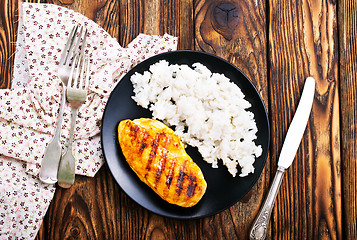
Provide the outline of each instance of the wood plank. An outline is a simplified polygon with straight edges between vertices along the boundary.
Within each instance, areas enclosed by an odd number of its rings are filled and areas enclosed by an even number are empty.
[[[263,99],[267,108],[268,100],[267,57],[266,20],[266,8],[265,1],[233,0],[223,2],[219,1],[207,0],[209,1],[196,1],[194,13],[195,15],[195,49],[214,54],[228,60],[242,70],[245,75],[253,82]],[[202,220],[203,222],[201,231],[203,239],[248,239],[250,227],[258,212],[269,183],[269,172],[270,160],[268,159],[264,170],[259,180],[253,188],[253,194],[250,194],[242,201],[220,214]]]
[[[119,29],[118,25],[119,19],[119,6],[118,1],[114,0],[83,0],[79,1],[69,0],[48,0],[47,3],[55,4],[61,6],[71,9],[82,14],[95,22],[102,27],[113,37],[118,38],[119,36]]]
[[[57,188],[55,196],[50,206],[38,235],[36,239],[65,239],[69,238],[84,239],[120,239],[121,230],[121,226],[116,222],[121,210],[120,205],[121,191],[105,166],[104,166],[94,178],[76,176],[75,185],[68,189]],[[119,29],[117,22],[119,21],[119,6],[117,1],[93,1],[51,1],[49,2],[69,8],[83,14],[97,23],[105,29],[110,34],[118,39]]]
[[[122,46],[126,46],[131,41],[140,33],[155,35],[162,35],[166,33],[179,37],[179,49],[193,49],[193,18],[192,14],[193,4],[193,0],[177,0],[163,1],[155,0],[149,1],[129,0],[127,1],[120,1],[120,33],[119,42]],[[162,217],[151,213],[143,209],[127,197],[124,194],[121,198],[121,217],[117,219],[121,226],[121,239],[198,239],[197,227],[199,221],[176,220]]]
[[[76,184],[69,189],[64,189],[58,188],[43,223],[44,227],[43,236],[46,239],[69,239],[73,238],[80,239],[120,239],[120,225],[116,224],[115,220],[120,214],[120,203],[119,201],[121,193],[117,184],[115,184],[111,176],[104,167],[97,174],[93,179],[81,176],[76,176]]]
[[[75,185],[69,189],[58,189],[46,217],[41,231],[38,236],[45,236],[51,239],[76,238],[85,239],[140,239],[144,238],[163,239],[171,239],[177,237],[181,239],[192,239],[197,237],[195,223],[188,221],[178,221],[164,218],[148,212],[128,198],[118,187],[108,170],[104,167],[94,179],[83,177],[77,177]],[[123,47],[141,32],[149,34],[163,34],[169,29],[168,33],[180,37],[180,47],[185,48],[191,48],[193,39],[187,26],[193,25],[190,20],[190,11],[185,11],[192,9],[192,2],[176,1],[171,1],[161,5],[159,1],[141,2],[121,2],[120,11],[118,1],[109,1],[103,7],[103,1],[96,3],[83,1],[75,2],[71,1],[65,2],[56,0],[54,3],[73,9],[91,18],[106,29],[113,36],[121,40]],[[170,21],[162,23],[161,20],[166,14],[173,15],[170,19],[185,19],[185,21]],[[180,12],[186,13],[180,16]],[[120,32],[120,36],[114,36]],[[145,12],[144,16],[139,14]],[[143,28],[137,27],[143,25]]]
[[[339,38],[340,68],[341,110],[341,145],[343,152],[342,156],[343,200],[343,207],[344,233],[343,237],[346,239],[357,239],[357,205],[356,201],[357,197],[357,144],[357,130],[356,126],[357,118],[357,109],[356,105],[357,99],[357,19],[357,1],[340,0],[338,3],[339,8],[338,15]]]
[[[125,46],[140,32],[159,34],[166,32],[180,37],[179,49],[196,49],[214,53],[227,59],[242,69],[258,88],[266,104],[271,103],[272,142],[271,157],[259,181],[254,188],[254,194],[248,196],[246,202],[241,202],[221,214],[201,220],[181,221],[163,218],[150,213],[138,206],[121,191],[105,167],[94,178],[78,177],[74,189],[57,191],[37,239],[62,239],[66,237],[81,239],[141,239],[145,238],[170,239],[246,239],[250,225],[258,211],[258,207],[266,193],[270,174],[277,168],[275,163],[287,129],[300,96],[296,89],[302,90],[304,78],[312,74],[317,80],[317,95],[308,129],[293,165],[287,172],[273,214],[271,238],[309,239],[314,238],[342,238],[341,194],[343,199],[344,239],[357,239],[356,208],[356,105],[356,6],[353,1],[339,0],[339,20],[340,60],[341,68],[338,80],[337,56],[336,7],[333,2],[318,1],[313,3],[305,1],[291,2],[269,0],[269,71],[270,92],[267,91],[266,27],[265,2],[257,2],[258,7],[254,7],[255,1],[227,1],[233,4],[239,4],[240,16],[244,16],[242,22],[233,20],[227,28],[210,28],[208,11],[212,11],[214,1],[194,1],[170,1],[163,3],[131,0],[127,1],[71,1],[50,1],[83,13],[96,21]],[[9,42],[15,42],[18,1],[1,1],[0,12],[0,88],[7,88],[11,86],[13,54],[16,47]],[[343,189],[341,193],[339,134],[340,129],[338,117],[340,110],[341,105],[341,136]],[[159,21],[163,14],[171,14],[172,20],[163,23]],[[197,21],[195,25],[191,21],[184,21],[185,17],[192,19],[193,13]],[[340,85],[341,103],[338,102]],[[199,32],[204,30],[206,38]],[[197,35],[193,41],[193,31]],[[231,50],[221,51],[226,47]]]
[[[162,35],[166,33],[179,37],[178,49],[193,49],[193,18],[192,14],[193,4],[193,0],[185,0],[181,1],[177,0],[164,1],[154,0],[149,1],[131,0],[126,1],[120,1],[120,30],[121,34],[118,42],[125,46],[131,41],[140,33],[150,34],[153,35],[158,34]]]
[[[19,3],[14,1],[8,3],[2,0],[0,8],[0,70],[1,68],[0,75],[0,89],[10,88],[11,86],[14,56],[16,45],[15,46],[16,39],[17,27],[18,13]]]
[[[339,111],[338,72],[337,19],[335,2],[327,1],[283,1],[269,0],[270,13],[269,32],[269,44],[270,58],[268,59],[270,67],[270,99],[272,122],[272,144],[273,148],[271,152],[272,159],[277,159],[289,124],[293,116],[300,97],[301,91],[306,77],[313,76],[317,83],[313,107],[308,126],[294,162],[287,172],[282,184],[273,213],[272,238],[295,239],[342,239],[341,190],[339,131]],[[272,163],[272,172],[276,169],[276,165]]]

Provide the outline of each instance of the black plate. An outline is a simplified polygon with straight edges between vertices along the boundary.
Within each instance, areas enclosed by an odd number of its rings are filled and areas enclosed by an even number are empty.
[[[175,51],[157,55],[150,58],[137,65],[122,78],[111,94],[106,106],[103,116],[101,132],[101,138],[104,157],[114,178],[125,193],[136,202],[145,208],[157,214],[169,217],[178,218],[197,218],[215,214],[231,206],[243,197],[253,186],[258,179],[264,167],[266,160],[270,137],[269,126],[267,115],[263,102],[254,86],[242,72],[227,61],[210,54],[194,51]],[[152,118],[150,111],[138,106],[135,101],[131,98],[134,94],[130,77],[136,72],[142,73],[148,70],[149,66],[163,59],[167,60],[170,64],[186,64],[190,66],[194,63],[198,62],[203,64],[213,72],[222,73],[237,85],[239,86],[252,106],[249,110],[254,113],[258,130],[256,144],[261,145],[263,150],[262,155],[256,159],[255,165],[255,173],[243,178],[238,176],[234,178],[232,177],[225,166],[220,163],[218,169],[213,169],[210,164],[204,162],[196,148],[187,147],[186,151],[202,170],[207,183],[207,191],[199,203],[191,208],[185,208],[172,205],[163,200],[152,190],[138,178],[128,165],[121,151],[117,138],[117,127],[120,121],[126,119],[134,119],[144,117]]]

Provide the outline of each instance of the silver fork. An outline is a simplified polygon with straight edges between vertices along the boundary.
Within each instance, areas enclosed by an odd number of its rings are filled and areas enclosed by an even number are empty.
[[[75,57],[75,61],[72,67],[67,88],[67,99],[71,106],[71,120],[70,135],[68,144],[67,149],[65,153],[62,157],[59,165],[58,172],[58,185],[64,188],[68,188],[72,186],[74,182],[75,178],[75,160],[72,153],[72,148],[74,129],[77,116],[77,112],[79,107],[85,102],[87,96],[87,92],[89,83],[89,61],[88,56],[78,55]]]
[[[65,86],[67,85],[70,73],[70,68],[73,62],[73,58],[74,54],[78,52],[81,44],[82,46],[81,52],[83,55],[85,46],[87,31],[86,29],[84,35],[83,34],[84,27],[80,28],[79,35],[78,32],[79,26],[77,25],[73,27],[63,50],[58,68],[58,77],[62,80],[63,84],[62,93],[62,99],[60,105],[60,109],[57,123],[55,133],[53,138],[46,148],[40,171],[40,180],[45,183],[49,184],[53,184],[57,182],[57,175],[58,167],[61,156],[61,147],[59,142],[61,126],[62,122],[63,114],[63,109],[65,105],[66,99],[66,90]]]

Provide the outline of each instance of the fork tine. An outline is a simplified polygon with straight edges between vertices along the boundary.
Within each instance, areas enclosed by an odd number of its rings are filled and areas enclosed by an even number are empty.
[[[70,34],[69,35],[68,39],[64,48],[62,52],[62,55],[60,61],[60,65],[64,65],[65,64],[67,60],[69,55],[69,51],[72,47],[74,42],[75,36],[77,32],[78,28],[78,23],[77,25],[73,27]]]
[[[77,38],[76,41],[72,41],[75,42],[70,51],[70,52],[72,55],[72,56],[78,52],[79,47],[83,31],[83,26],[81,26],[80,29],[78,36],[77,35],[76,33],[75,38]],[[73,59],[72,62],[69,64],[73,64]]]
[[[82,57],[78,54],[77,53],[75,57],[76,59],[74,61],[73,65],[75,69],[75,75],[73,85],[74,88],[77,88],[78,85],[80,80],[81,67],[82,63]]]
[[[86,74],[85,78],[84,89],[87,90],[89,85],[89,81],[90,69],[90,64],[89,57],[90,56],[86,55],[86,64],[87,62],[86,67],[85,74]]]
[[[78,80],[79,81],[78,88],[82,89],[83,88],[84,80],[84,75],[85,67],[84,63],[85,65],[85,60],[86,60],[84,55],[81,55],[80,58],[81,58],[80,63],[80,68],[79,66],[80,72],[81,70],[80,76]]]
[[[68,83],[67,87],[70,88],[71,88],[73,84],[73,79],[75,78],[76,80],[76,76],[73,76],[74,74],[77,75],[76,72],[79,72],[74,70],[76,69],[76,64],[73,64],[71,68],[70,74],[69,76]],[[78,55],[76,55],[74,59],[74,63],[76,63],[78,59]]]
[[[68,64],[71,65],[73,64],[73,55],[77,54],[80,47],[81,46],[80,56],[81,55],[85,54],[84,53],[86,41],[87,35],[87,29],[83,26],[81,26],[80,31],[77,37],[77,40],[74,46],[74,47],[75,48],[70,50],[72,55],[71,58],[72,58],[72,62]],[[85,30],[84,34],[83,35],[83,30]],[[83,41],[82,39],[83,36]]]
[[[69,61],[68,64],[70,66],[74,65],[75,54],[76,56],[78,53],[78,44],[81,37],[81,31],[78,36],[78,30],[76,34],[74,37],[73,44],[72,43],[70,50],[69,49],[68,60]]]
[[[80,54],[83,55],[84,55],[85,48],[86,44],[87,34],[88,30],[87,32],[87,28],[85,28],[85,31],[83,37],[82,45]]]

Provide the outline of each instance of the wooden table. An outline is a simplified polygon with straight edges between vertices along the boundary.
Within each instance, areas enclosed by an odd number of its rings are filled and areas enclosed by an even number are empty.
[[[277,166],[277,159],[287,130],[299,100],[305,78],[312,75],[317,82],[315,99],[310,120],[294,162],[285,175],[272,215],[268,239],[357,239],[357,179],[357,153],[356,105],[357,95],[357,2],[353,0],[324,1],[232,0],[215,1],[211,0],[120,0],[84,0],[80,1],[58,0],[52,1],[40,1],[61,5],[75,10],[94,20],[125,46],[140,33],[153,34],[168,33],[179,37],[178,49],[193,49],[212,53],[224,58],[236,65],[251,79],[261,95],[268,110],[271,127],[271,145],[266,166],[258,182],[243,199],[227,210],[214,216],[196,220],[178,220],[162,217],[149,212],[138,205],[123,193],[105,165],[94,178],[77,177],[75,185],[69,189],[58,189],[36,239],[247,239],[250,227],[266,195]],[[2,0],[0,8],[0,88],[11,88],[12,71],[15,46],[19,1],[14,0],[8,1]]]

